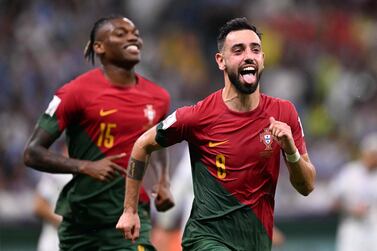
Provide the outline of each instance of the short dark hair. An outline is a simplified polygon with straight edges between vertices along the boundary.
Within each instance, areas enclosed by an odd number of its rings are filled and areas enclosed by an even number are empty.
[[[230,20],[224,25],[219,29],[219,34],[217,38],[217,42],[218,50],[221,51],[223,47],[225,39],[228,34],[233,31],[244,30],[251,30],[255,32],[260,39],[262,39],[262,33],[260,33],[256,27],[248,22],[247,18],[243,17],[241,18],[235,18]]]
[[[124,16],[120,15],[110,15],[110,16],[99,18],[94,24],[91,30],[89,40],[86,45],[84,51],[84,57],[94,65],[95,59],[95,53],[93,47],[94,43],[96,39],[97,33],[99,29],[109,22],[115,19],[124,18]]]

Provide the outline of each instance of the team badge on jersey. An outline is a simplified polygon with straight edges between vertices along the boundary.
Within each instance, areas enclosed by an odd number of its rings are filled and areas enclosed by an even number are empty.
[[[260,134],[260,142],[263,142],[265,145],[266,146],[265,151],[269,151],[272,150],[273,137],[270,132],[268,128],[265,128],[263,132],[261,133]]]
[[[146,105],[146,107],[144,109],[144,115],[148,120],[148,125],[149,127],[153,126],[154,123],[153,122],[156,115],[156,111],[155,110],[153,107],[153,105]]]

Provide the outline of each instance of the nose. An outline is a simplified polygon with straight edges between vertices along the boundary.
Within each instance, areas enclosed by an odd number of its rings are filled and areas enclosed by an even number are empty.
[[[129,34],[127,37],[127,42],[130,43],[136,43],[140,45],[141,47],[143,44],[143,40],[138,36],[134,34]]]
[[[245,60],[244,60],[246,64],[254,64],[254,60],[250,58],[245,58]]]
[[[254,53],[249,49],[248,48],[245,52],[245,54],[244,59],[245,63],[251,64],[254,63]]]
[[[140,38],[134,34],[133,35],[132,33],[128,35],[127,40],[129,41],[133,41],[134,42],[138,40]]]

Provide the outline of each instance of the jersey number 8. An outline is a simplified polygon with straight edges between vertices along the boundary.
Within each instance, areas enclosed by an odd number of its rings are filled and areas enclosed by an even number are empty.
[[[223,154],[220,154],[216,155],[216,161],[217,171],[217,175],[219,179],[224,179],[226,176],[226,171],[225,160],[225,156]]]

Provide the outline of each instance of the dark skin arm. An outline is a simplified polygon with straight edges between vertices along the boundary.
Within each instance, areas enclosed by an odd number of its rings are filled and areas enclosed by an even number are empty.
[[[126,170],[112,161],[126,156],[122,154],[107,157],[98,161],[80,160],[66,157],[61,154],[52,152],[48,148],[58,139],[40,127],[36,127],[26,145],[24,153],[24,164],[37,170],[52,173],[61,173],[84,174],[101,181],[106,181],[114,178],[117,171],[123,175],[126,175]]]
[[[153,158],[154,162],[153,168],[158,169],[154,172],[158,173],[158,170],[161,170],[160,178],[159,182],[156,187],[155,191],[156,195],[154,201],[157,211],[163,212],[169,209],[174,206],[174,200],[170,190],[170,185],[169,166],[170,166],[168,153],[167,149],[161,149],[158,151],[154,152],[156,158]]]

